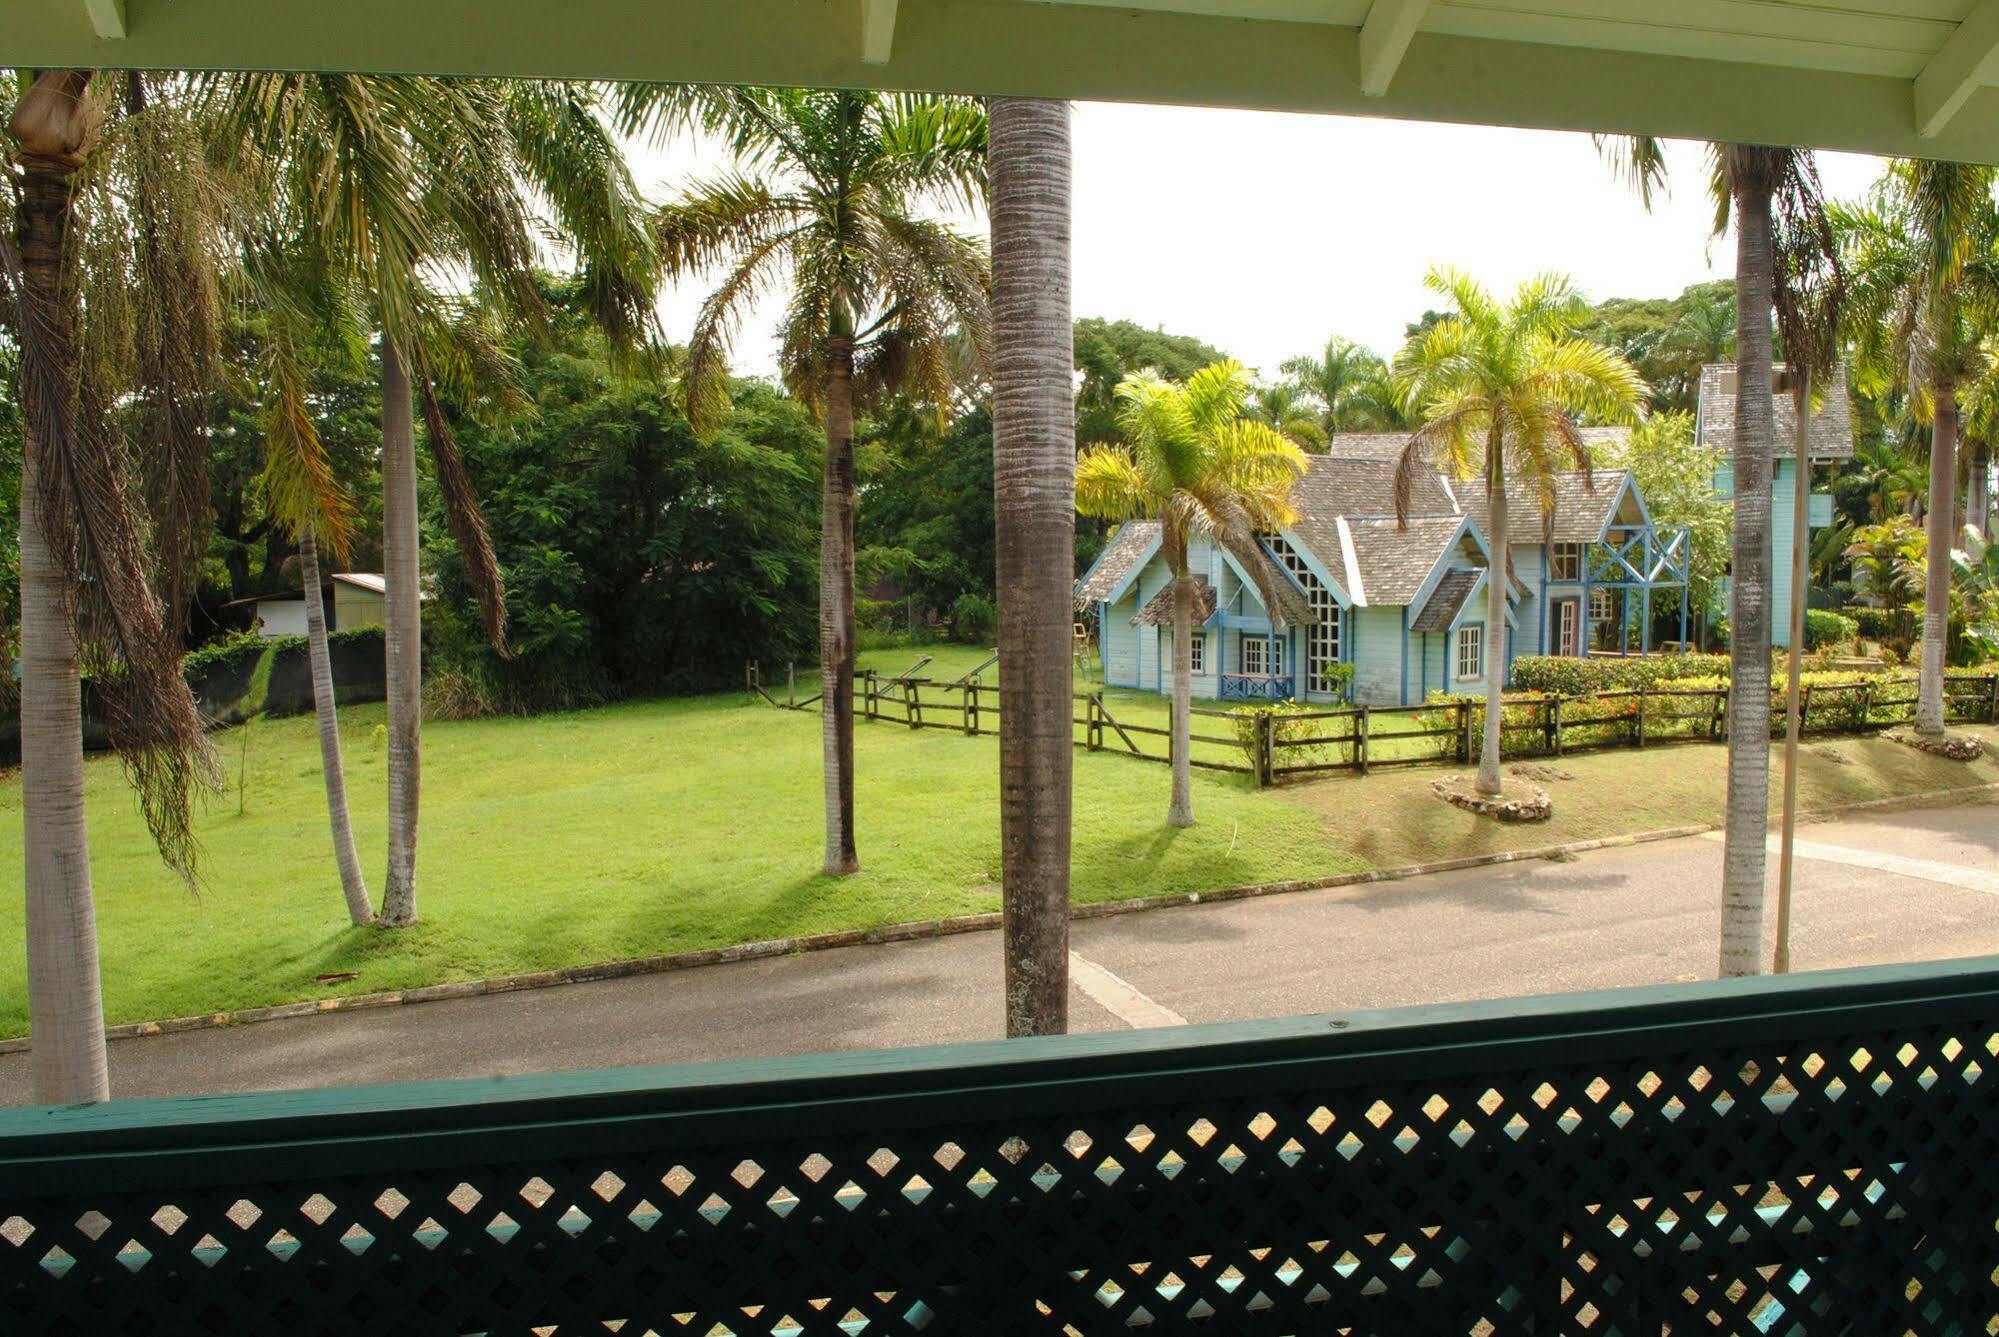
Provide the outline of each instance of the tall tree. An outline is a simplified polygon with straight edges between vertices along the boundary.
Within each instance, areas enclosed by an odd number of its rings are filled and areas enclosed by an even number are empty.
[[[496,647],[504,647],[505,602],[501,573],[440,399],[441,385],[471,373],[450,348],[466,304],[441,294],[438,274],[469,270],[486,305],[539,329],[546,320],[533,270],[544,235],[578,251],[596,314],[607,329],[634,343],[649,327],[656,255],[641,202],[601,106],[601,89],[591,84],[328,74],[249,74],[224,77],[212,85],[235,143],[277,177],[276,194],[341,277],[366,293],[379,336],[388,717],[388,859],[380,922],[394,927],[415,923],[421,732],[421,565],[416,496],[415,415],[420,410],[451,528]]]
[[[1518,479],[1536,495],[1543,518],[1553,515],[1556,477],[1572,467],[1588,475],[1593,465],[1577,417],[1601,423],[1633,422],[1642,407],[1647,386],[1623,356],[1575,333],[1595,315],[1580,291],[1564,276],[1546,275],[1523,283],[1509,302],[1501,303],[1469,275],[1440,267],[1426,277],[1427,287],[1450,301],[1453,309],[1409,344],[1397,358],[1395,372],[1423,419],[1401,455],[1396,477],[1397,516],[1405,519],[1414,486],[1423,473],[1435,470],[1460,479],[1482,478],[1488,498],[1490,559],[1487,582],[1486,705],[1477,787],[1484,794],[1500,794],[1502,697],[1507,671],[1505,634],[1512,528],[1507,484]]]
[[[822,526],[820,635],[827,874],[844,875],[859,871],[854,821],[854,419],[857,407],[903,387],[940,406],[951,401],[958,381],[957,332],[967,334],[982,356],[987,343],[989,266],[980,243],[922,212],[924,206],[974,206],[985,197],[987,119],[976,99],[838,91],[647,87],[626,90],[625,125],[658,133],[691,124],[726,141],[738,160],[734,170],[697,185],[659,212],[658,237],[667,273],[686,278],[719,270],[723,277],[702,307],[689,343],[684,378],[691,418],[705,429],[726,403],[727,352],[744,313],[759,296],[782,284],[791,290],[781,333],[780,365],[788,388],[819,413],[826,430]]]
[[[148,579],[147,530],[171,532],[194,517],[165,509],[190,492],[169,486],[151,517],[141,516],[109,410],[123,398],[171,409],[148,449],[183,459],[190,447],[169,437],[198,423],[199,370],[193,349],[162,344],[156,331],[130,328],[133,309],[203,308],[192,320],[214,329],[214,285],[205,261],[218,245],[199,138],[173,123],[184,111],[179,102],[116,98],[109,79],[83,70],[15,76],[17,96],[7,126],[14,162],[11,236],[0,241],[0,317],[18,347],[23,436],[20,502],[22,787],[33,1080],[37,1100],[57,1104],[108,1097],[95,921],[83,792],[81,674],[94,672],[96,702],[137,790],[143,814],[168,864],[193,878],[192,794],[207,772],[208,754],[193,701],[179,671],[180,631]],[[147,219],[134,219],[130,203],[149,194]],[[126,301],[142,286],[151,290],[140,303]]]
[[[1779,304],[1779,279],[1822,272],[1827,230],[1815,159],[1809,151],[1756,145],[1710,144],[1706,187],[1715,206],[1714,233],[1722,236],[1733,221],[1737,242],[1735,288],[1737,398],[1732,462],[1734,514],[1730,618],[1731,689],[1728,706],[1729,749],[1719,974],[1725,977],[1758,973],[1762,970],[1768,834],[1772,564],[1771,484],[1774,470],[1773,312]],[[1597,137],[1598,147],[1649,204],[1665,186],[1667,165],[1663,142],[1652,137]]]
[[[994,474],[1001,695],[1001,810],[1005,1008],[1009,1037],[1066,1031],[1073,756],[1071,634],[1076,462],[1072,383],[1071,234],[1072,181],[1071,108],[1066,102],[999,98],[990,103],[990,208],[993,236]]]
[[[1835,211],[1853,278],[1852,332],[1861,372],[1872,384],[1898,383],[1931,426],[1927,516],[1929,561],[1926,586],[1916,725],[1920,734],[1939,736],[1945,731],[1944,679],[1949,636],[1951,569],[1946,559],[1957,538],[1959,399],[1984,370],[1984,339],[1999,318],[1999,208],[1993,200],[1994,168],[1957,163],[1899,160],[1891,164],[1864,204]]]
[[[1251,410],[1253,415],[1305,449],[1324,448],[1329,442],[1318,408],[1298,385],[1288,380],[1256,385],[1252,391]]]
[[[1407,417],[1389,383],[1388,368],[1382,357],[1353,341],[1337,335],[1330,337],[1321,353],[1296,356],[1285,361],[1280,369],[1291,385],[1318,405],[1320,432],[1326,442],[1334,441],[1340,432],[1378,428],[1390,431],[1407,425]]]
[[[1091,446],[1076,464],[1076,506],[1082,513],[1112,520],[1151,518],[1162,524],[1162,553],[1171,572],[1175,669],[1170,721],[1172,778],[1168,825],[1185,828],[1194,824],[1191,790],[1191,654],[1196,585],[1189,561],[1190,540],[1201,535],[1230,552],[1253,577],[1273,626],[1281,628],[1285,617],[1274,568],[1258,537],[1292,521],[1291,489],[1307,469],[1305,454],[1296,444],[1250,414],[1251,377],[1238,362],[1221,361],[1197,372],[1182,385],[1148,372],[1133,374],[1119,386],[1121,444]]]

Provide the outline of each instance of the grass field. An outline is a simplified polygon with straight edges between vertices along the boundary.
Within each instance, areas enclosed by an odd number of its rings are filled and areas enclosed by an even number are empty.
[[[426,725],[418,926],[402,932],[348,927],[331,864],[316,744],[309,717],[260,722],[215,736],[229,787],[209,800],[198,827],[206,850],[202,891],[192,896],[158,865],[115,760],[93,757],[86,775],[108,1019],[143,1020],[991,910],[998,905],[997,743],[877,721],[857,728],[861,875],[836,881],[817,874],[823,841],[818,716],[749,705],[738,692],[539,717]],[[1260,791],[1244,778],[1195,773],[1197,828],[1166,829],[1167,767],[1109,754],[1077,753],[1074,892],[1080,902],[1229,887],[1713,820],[1721,808],[1723,750],[1687,745],[1571,757],[1551,764],[1558,814],[1552,825],[1510,829],[1472,818],[1429,797],[1432,766]],[[1807,806],[1999,780],[1999,760],[1948,764],[1876,738],[1812,743],[1804,780]],[[26,1032],[18,775],[0,778],[0,1037]],[[350,790],[365,865],[379,897],[385,809],[382,708],[343,712]],[[1105,700],[1125,721],[1165,722],[1163,699],[1114,691]],[[985,657],[974,648],[940,647],[928,675],[955,678]],[[869,651],[862,665],[900,673],[919,651]]]

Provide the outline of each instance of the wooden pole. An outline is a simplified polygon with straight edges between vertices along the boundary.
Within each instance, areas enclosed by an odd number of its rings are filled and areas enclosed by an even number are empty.
[[[1786,974],[1790,968],[1790,941],[1798,780],[1798,751],[1803,718],[1801,683],[1809,573],[1809,494],[1811,470],[1808,435],[1810,412],[1811,376],[1808,367],[1798,377],[1794,458],[1793,570],[1782,811],[1780,839],[1777,912],[1773,972]]]
[[[787,705],[791,708],[796,708],[795,686],[795,660],[787,665]]]

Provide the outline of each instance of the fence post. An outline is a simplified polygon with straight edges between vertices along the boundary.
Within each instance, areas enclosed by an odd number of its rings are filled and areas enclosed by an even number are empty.
[[[795,661],[791,661],[787,667],[787,707],[796,709],[795,688]]]
[[[1801,737],[1810,730],[1810,713],[1811,683],[1801,684],[1799,704],[1799,732]]]
[[[1720,689],[1714,689],[1710,720],[1710,741],[1717,741],[1721,738],[1725,719],[1726,703],[1728,689],[1725,687]]]
[[[746,692],[752,696],[756,694],[756,661],[746,661],[745,670],[745,676]]]
[[[1552,739],[1551,750],[1556,757],[1562,756],[1564,752],[1564,728],[1562,718],[1562,710],[1563,698],[1558,695],[1549,698],[1550,730]]]
[[[865,718],[871,721],[877,718],[876,693],[876,671],[871,669],[866,671],[863,681],[863,713]]]
[[[1987,723],[1999,723],[1999,673],[1995,673],[1990,679]]]
[[[1637,694],[1637,708],[1635,718],[1635,746],[1641,748],[1645,745],[1646,729],[1647,688],[1641,685]]]
[[[1269,787],[1275,784],[1274,767],[1274,717],[1269,711],[1258,712],[1256,730],[1258,782],[1260,787]]]
[[[1861,685],[1859,718],[1857,727],[1863,730],[1871,724],[1871,698],[1873,687],[1872,678],[1865,678]],[[1995,682],[1999,682],[1999,678],[1995,678]]]
[[[1371,727],[1370,707],[1362,705],[1356,718],[1356,760],[1359,774],[1368,774]]]
[[[976,701],[978,686],[976,680],[965,684],[961,699],[961,716],[967,736],[976,735],[977,729],[976,719],[977,711]]]
[[[922,726],[922,713],[920,697],[920,680],[912,678],[905,681],[905,707],[906,721],[910,728],[919,730]]]
[[[1103,743],[1103,721],[1104,713],[1100,691],[1089,693],[1089,705],[1088,716],[1092,722],[1089,737],[1089,744],[1092,750],[1100,750]]]
[[[1460,701],[1458,705],[1459,715],[1459,735],[1458,759],[1461,764],[1469,764],[1472,756],[1472,737],[1471,706],[1468,701]]]

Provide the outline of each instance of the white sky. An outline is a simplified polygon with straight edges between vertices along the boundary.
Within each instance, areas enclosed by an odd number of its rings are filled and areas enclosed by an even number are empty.
[[[1733,242],[1712,243],[1702,146],[1671,144],[1672,191],[1650,214],[1604,164],[1587,135],[1304,115],[1080,103],[1075,120],[1075,314],[1125,319],[1204,339],[1268,374],[1286,357],[1319,348],[1338,332],[1390,355],[1402,342],[1404,325],[1435,304],[1421,280],[1432,262],[1452,262],[1501,290],[1545,268],[1565,271],[1594,298],[1672,296],[1688,284],[1733,273]],[[713,169],[724,158],[710,150],[685,145],[637,157],[641,187],[653,192]],[[772,373],[777,298],[743,329],[732,358],[744,373]],[[1819,163],[1829,197],[1855,197],[1879,175],[1879,159],[1822,153]],[[684,341],[707,286],[694,283],[669,294],[660,308],[668,337]]]

